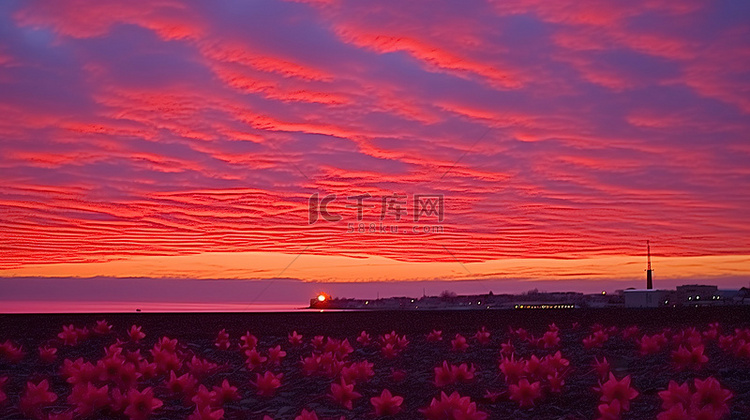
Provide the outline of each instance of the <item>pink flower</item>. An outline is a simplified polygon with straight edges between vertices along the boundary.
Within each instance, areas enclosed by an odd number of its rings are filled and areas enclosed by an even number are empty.
[[[39,347],[39,352],[40,358],[43,362],[48,363],[52,363],[56,360],[57,356],[57,349],[46,345],[43,347]]]
[[[295,331],[288,335],[288,339],[289,343],[295,346],[302,344],[303,340],[303,336],[297,333],[296,329]]]
[[[455,337],[455,339],[451,340],[452,349],[455,351],[464,351],[469,347],[467,343],[466,338],[461,335],[457,333]]]
[[[540,340],[540,342],[544,348],[553,348],[558,346],[560,339],[557,331],[547,331]]]
[[[435,376],[434,382],[437,387],[441,387],[455,383],[455,377],[454,372],[452,368],[447,361],[443,361],[442,366],[434,368]]]
[[[266,357],[260,355],[260,353],[254,348],[245,351],[246,358],[246,364],[250,370],[254,370],[260,367],[263,363],[267,361]]]
[[[460,419],[483,420],[487,419],[487,414],[476,409],[476,403],[472,402],[469,397],[462,397],[457,392],[453,392],[449,397],[445,392],[441,392],[440,399],[433,398],[429,406],[423,409],[419,409],[428,420]]]
[[[518,402],[520,407],[526,407],[533,406],[535,400],[541,397],[541,386],[539,382],[529,383],[528,379],[521,379],[516,386],[514,383],[509,386],[510,395],[510,399]]]
[[[614,400],[609,403],[604,403],[597,406],[600,417],[596,420],[620,420],[622,412],[622,408],[619,400]]]
[[[129,336],[132,341],[137,342],[145,338],[146,334],[141,331],[142,330],[141,326],[132,325],[128,333]]]
[[[47,406],[57,401],[58,397],[55,393],[49,391],[49,383],[46,378],[37,384],[32,383],[31,381],[27,382],[25,390],[20,400],[19,407],[22,413],[29,417],[36,418],[41,417],[41,408]]]
[[[630,326],[624,329],[623,328],[622,334],[623,338],[628,339],[636,337],[639,333],[639,328],[636,326]]]
[[[372,397],[370,400],[375,412],[376,416],[386,416],[398,414],[401,410],[401,405],[403,402],[403,398],[399,396],[393,396],[388,389],[384,389],[379,397]]]
[[[487,329],[483,326],[475,335],[475,337],[480,344],[485,345],[489,343],[490,341],[490,332],[486,330]]]
[[[383,357],[388,359],[392,359],[398,356],[398,349],[394,347],[392,343],[386,343],[381,349],[381,353]]]
[[[105,335],[110,333],[112,329],[112,327],[105,319],[96,321],[96,325],[93,329],[93,330],[96,334]]]
[[[154,398],[152,390],[149,386],[142,391],[134,389],[130,389],[127,394],[127,398],[128,404],[123,413],[128,416],[131,420],[144,420],[149,418],[154,411],[162,407],[163,403],[161,400]]]
[[[257,388],[257,394],[261,396],[273,396],[278,388],[281,386],[281,379],[285,376],[281,373],[277,374],[276,375],[269,371],[266,371],[263,375],[259,374],[260,373],[256,374],[256,382],[249,382]]]
[[[319,420],[317,415],[314,410],[312,411],[308,411],[305,409],[303,409],[300,415],[296,417],[295,416],[295,420]]]
[[[515,361],[513,353],[510,358],[503,358],[499,366],[501,371],[505,377],[506,384],[516,383],[523,376],[524,372],[525,364],[523,360]]]
[[[630,383],[631,379],[629,375],[619,381],[614,376],[610,371],[609,380],[602,384],[600,382],[600,387],[595,389],[601,393],[600,401],[607,403],[618,400],[623,411],[629,411],[630,401],[639,395],[638,391],[630,387]]]
[[[547,380],[550,388],[550,392],[559,393],[562,391],[562,387],[565,383],[563,377],[562,378],[557,370],[554,373],[547,376]]]
[[[78,341],[79,336],[78,335],[78,331],[74,325],[72,324],[67,326],[63,326],[63,331],[57,335],[63,341],[64,345],[76,345]]]
[[[644,335],[641,340],[637,342],[639,346],[639,350],[641,355],[645,355],[657,353],[661,351],[662,347],[667,341],[664,333],[651,336]]]
[[[473,364],[469,366],[465,363],[463,363],[458,366],[452,366],[453,372],[453,376],[457,382],[465,382],[463,383],[469,382],[473,380],[475,375],[475,368]]]
[[[257,346],[258,339],[252,334],[248,331],[247,331],[245,335],[241,336],[241,348],[246,350],[253,349]]]
[[[695,392],[691,398],[691,410],[696,409],[701,409],[708,407],[720,415],[729,414],[729,410],[727,402],[732,398],[733,394],[728,390],[722,388],[720,383],[714,377],[709,377],[704,380],[696,379],[694,381]]]
[[[170,379],[166,382],[166,386],[173,394],[184,394],[188,396],[192,396],[195,391],[195,387],[197,386],[198,382],[190,373],[186,373],[178,377],[175,373],[175,371],[170,371]]]
[[[401,382],[406,379],[407,373],[403,370],[397,369],[393,369],[392,367],[391,374],[391,380],[394,382]]]
[[[67,397],[68,402],[76,407],[75,412],[78,416],[85,417],[89,416],[99,410],[109,405],[108,385],[98,388],[89,382],[85,384],[76,384],[73,388],[71,394]]]
[[[428,334],[427,333],[426,340],[429,342],[437,342],[442,340],[442,331],[434,330],[433,331]]]
[[[25,354],[22,349],[22,347],[14,345],[10,340],[6,340],[4,343],[0,344],[0,360],[5,359],[12,363],[16,363],[20,362],[23,358]]]
[[[277,365],[281,364],[281,360],[288,354],[282,350],[280,345],[276,346],[268,350],[268,362]]]
[[[194,394],[191,399],[192,402],[196,404],[196,407],[201,408],[209,406],[214,406],[217,400],[217,395],[215,391],[209,389],[204,385],[202,384],[198,386],[198,390]]]
[[[515,348],[510,339],[505,343],[501,343],[501,351],[500,353],[504,356],[508,356],[512,355],[515,351]]]
[[[691,393],[687,383],[679,385],[674,380],[670,380],[667,390],[657,393],[662,400],[662,409],[667,410],[677,405],[681,405],[683,407],[689,407],[691,397]]]
[[[607,378],[610,372],[610,365],[606,358],[607,357],[602,357],[601,361],[595,357],[595,370],[599,378],[603,379]]]
[[[352,410],[353,406],[353,400],[360,398],[362,395],[354,390],[354,384],[348,384],[341,378],[340,384],[332,383],[330,387],[331,392],[330,396],[338,403],[347,409]]]
[[[221,386],[214,386],[213,390],[215,394],[215,399],[219,406],[228,402],[239,400],[241,397],[238,392],[238,388],[229,384],[228,379],[223,379]]]
[[[370,335],[366,333],[367,332],[363,330],[357,338],[356,341],[362,345],[362,346],[366,346],[370,344],[371,340],[371,339]]]
[[[188,416],[187,420],[222,420],[224,417],[224,409],[217,409],[215,410],[209,406],[205,405],[201,407],[196,406],[196,408],[194,412]]]
[[[658,414],[656,420],[691,420],[693,419],[685,409],[682,404],[677,404],[664,411]]]
[[[680,344],[678,350],[672,352],[672,358],[674,366],[677,370],[692,369],[698,370],[708,361],[708,357],[704,355],[704,346],[702,345],[695,347],[690,350],[688,350]]]
[[[227,350],[231,345],[230,338],[229,340],[229,335],[226,331],[226,329],[221,329],[223,330],[220,330],[215,341],[215,345],[218,349],[223,350]]]
[[[341,377],[346,383],[365,382],[367,381],[374,376],[373,364],[366,361],[364,361],[353,363],[349,366],[341,369]]]
[[[310,356],[306,357],[301,360],[301,367],[304,374],[308,376],[318,371],[320,364],[320,357],[313,354]]]
[[[2,377],[0,377],[0,404],[4,403],[7,399],[7,396],[4,391],[4,386],[8,379],[7,375]]]
[[[188,365],[189,370],[195,377],[200,378],[206,375],[210,374],[214,372],[218,369],[218,365],[205,359],[201,359],[194,355],[193,357]]]

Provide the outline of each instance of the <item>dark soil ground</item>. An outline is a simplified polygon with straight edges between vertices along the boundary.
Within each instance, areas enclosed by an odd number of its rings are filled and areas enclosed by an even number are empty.
[[[195,354],[225,366],[202,382],[206,386],[219,385],[224,378],[240,389],[242,400],[224,405],[226,419],[261,419],[264,413],[281,420],[293,419],[303,408],[314,409],[321,418],[375,419],[369,399],[385,388],[404,398],[403,411],[394,418],[405,420],[423,418],[417,409],[426,407],[441,391],[433,384],[434,368],[446,360],[452,363],[473,363],[477,369],[476,379],[471,383],[443,388],[449,393],[455,390],[477,402],[479,409],[490,414],[489,419],[594,419],[599,395],[591,389],[598,384],[592,366],[595,357],[606,356],[616,376],[631,375],[633,387],[640,392],[623,419],[655,419],[661,401],[656,393],[665,389],[670,379],[682,382],[713,376],[734,393],[729,419],[750,419],[750,360],[737,358],[719,349],[715,341],[708,343],[705,350],[710,361],[699,371],[676,372],[671,366],[669,350],[641,357],[634,342],[616,334],[602,348],[585,350],[582,343],[595,323],[622,328],[633,325],[648,333],[660,332],[665,328],[695,327],[702,331],[711,322],[719,322],[723,334],[750,327],[750,308],[703,308],[638,310],[626,309],[478,311],[423,311],[292,313],[110,314],[0,315],[0,343],[8,339],[23,346],[28,355],[16,365],[0,359],[0,377],[9,376],[5,389],[9,400],[0,406],[0,419],[22,418],[17,408],[19,396],[27,380],[49,379],[53,390],[61,396],[52,410],[63,410],[70,387],[59,374],[59,367],[66,358],[96,361],[103,356],[105,347],[119,337],[126,340],[126,331],[132,324],[141,325],[147,336],[140,344],[144,355],[161,336],[176,338]],[[560,329],[562,356],[570,360],[571,370],[561,395],[546,395],[531,409],[521,409],[504,394],[494,403],[483,398],[486,390],[507,391],[498,367],[500,345],[510,338],[509,327],[526,329],[536,336],[541,336],[553,321]],[[355,400],[353,410],[344,409],[327,396],[332,379],[319,376],[304,376],[299,368],[300,359],[311,354],[310,340],[315,334],[348,339],[355,350],[350,356],[352,361],[367,360],[374,364],[375,376],[368,382],[356,385],[363,398]],[[237,343],[246,330],[258,337],[261,351],[280,344],[288,354],[277,371],[284,372],[283,386],[273,398],[258,397],[248,382],[256,376],[247,369]],[[56,337],[64,325],[91,326],[104,317],[113,325],[115,333],[109,336],[96,336],[76,346],[63,346]],[[394,359],[384,359],[377,345],[361,347],[355,339],[365,329],[374,339],[393,330],[406,336],[410,342],[406,350]],[[169,397],[161,385],[163,376],[143,382],[154,387],[156,396],[164,400],[164,407],[152,418],[185,419],[193,410]],[[37,348],[45,343],[59,346],[57,362],[51,366],[40,363]],[[532,353],[540,357],[555,352],[534,347],[515,339],[517,356],[528,358]],[[234,347],[229,350],[219,350],[213,345],[217,332],[224,327],[230,335]],[[450,342],[457,332],[468,338],[470,346],[466,352],[452,352]],[[482,325],[492,333],[490,345],[479,345],[472,337]],[[287,334],[294,330],[305,336],[305,344],[299,347],[288,345]],[[443,330],[443,342],[428,343],[424,336],[434,329]],[[404,369],[408,374],[404,381],[396,383],[391,378],[391,369]],[[580,328],[571,328],[576,321]]]

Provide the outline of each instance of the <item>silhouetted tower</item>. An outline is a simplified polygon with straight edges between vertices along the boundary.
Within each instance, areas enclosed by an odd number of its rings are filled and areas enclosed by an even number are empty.
[[[652,269],[650,255],[650,242],[651,241],[647,240],[647,253],[648,263],[646,272],[647,274],[646,278],[647,282],[647,289],[653,289],[653,285],[652,274],[653,270]]]

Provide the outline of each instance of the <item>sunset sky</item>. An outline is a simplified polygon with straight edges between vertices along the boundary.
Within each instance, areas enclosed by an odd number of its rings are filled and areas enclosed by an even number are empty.
[[[598,280],[641,287],[647,240],[651,241],[656,279],[740,287],[750,282],[750,2],[740,1],[415,1],[342,2],[337,0],[184,2],[178,1],[10,1],[0,5],[0,277],[53,277],[231,279],[292,279],[307,282],[370,282],[436,280],[520,281],[563,282],[568,289],[585,289]],[[415,221],[417,196],[442,197],[443,219],[428,211]],[[328,220],[310,204],[330,195],[329,212],[341,220]],[[358,220],[355,196],[363,196],[362,220]]]

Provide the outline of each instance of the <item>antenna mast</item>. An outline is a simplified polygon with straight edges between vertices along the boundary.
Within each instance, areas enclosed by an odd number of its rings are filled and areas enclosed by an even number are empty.
[[[646,269],[647,277],[646,276],[647,284],[647,289],[653,289],[653,285],[652,274],[653,271],[651,263],[650,252],[650,242],[651,241],[647,240],[647,271]]]

